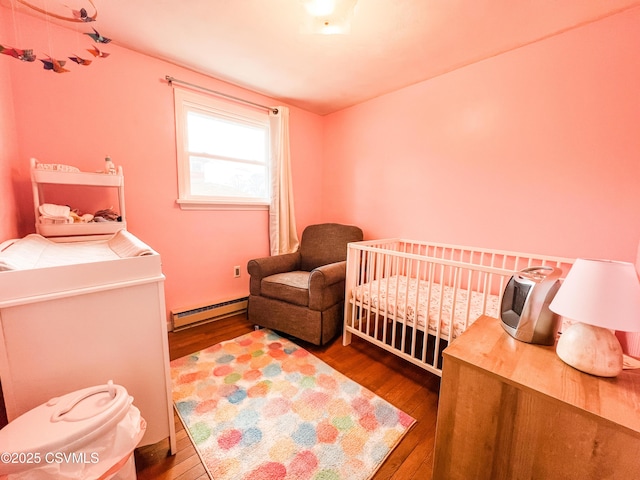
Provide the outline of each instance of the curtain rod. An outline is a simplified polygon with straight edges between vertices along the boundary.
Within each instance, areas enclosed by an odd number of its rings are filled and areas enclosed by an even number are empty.
[[[170,86],[174,83],[177,83],[192,87],[215,95],[224,97],[235,101],[271,111],[274,115],[278,113],[278,109],[276,108],[263,105],[246,100],[233,96],[217,91],[213,90],[194,84],[166,75],[165,78]]]

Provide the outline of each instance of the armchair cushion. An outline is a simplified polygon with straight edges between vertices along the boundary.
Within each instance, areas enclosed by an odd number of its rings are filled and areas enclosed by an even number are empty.
[[[279,273],[263,278],[261,286],[261,291],[263,296],[280,300],[297,305],[304,306],[309,306],[309,281],[311,273],[304,271],[293,271],[291,272]]]
[[[253,259],[248,262],[247,269],[250,276],[250,295],[261,295],[262,280],[266,277],[277,274],[282,273],[300,270],[300,256],[299,252],[293,253]]]
[[[343,300],[344,294],[344,280],[346,273],[346,262],[338,262],[318,267],[310,272],[302,271],[294,271],[274,274],[263,278],[260,287],[263,296],[301,306],[308,307],[313,310],[321,311]]]

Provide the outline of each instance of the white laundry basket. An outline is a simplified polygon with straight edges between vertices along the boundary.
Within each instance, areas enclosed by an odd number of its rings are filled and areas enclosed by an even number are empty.
[[[136,473],[133,452],[146,430],[146,424],[125,388],[111,382],[107,384],[83,389],[52,399],[15,419],[0,431],[0,480],[67,480],[136,480]]]

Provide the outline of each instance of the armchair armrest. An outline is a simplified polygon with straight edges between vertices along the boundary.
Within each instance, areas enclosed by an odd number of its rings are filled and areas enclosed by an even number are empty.
[[[343,261],[321,266],[312,270],[310,277],[310,287],[316,282],[322,282],[326,286],[345,280],[346,272],[346,261]]]
[[[260,295],[260,288],[261,280],[265,277],[279,273],[299,270],[300,260],[300,255],[298,251],[293,253],[285,254],[259,258],[250,260],[247,265],[247,270],[250,276],[250,293],[253,295]]]
[[[326,290],[333,285],[338,284],[345,281],[346,271],[346,261],[343,261],[325,265],[318,267],[311,271],[309,279],[309,308],[313,310],[322,310],[325,298]],[[344,290],[343,286],[340,290]]]

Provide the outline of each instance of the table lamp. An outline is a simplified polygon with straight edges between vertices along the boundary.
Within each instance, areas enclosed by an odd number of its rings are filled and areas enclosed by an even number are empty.
[[[550,305],[550,310],[568,319],[576,322],[565,330],[559,338],[556,350],[557,355],[567,364],[579,370],[596,376],[615,377],[622,371],[623,361],[623,353],[620,344],[613,331],[617,330],[631,332],[640,331],[640,282],[634,265],[630,263],[604,260],[595,260],[577,259]]]

